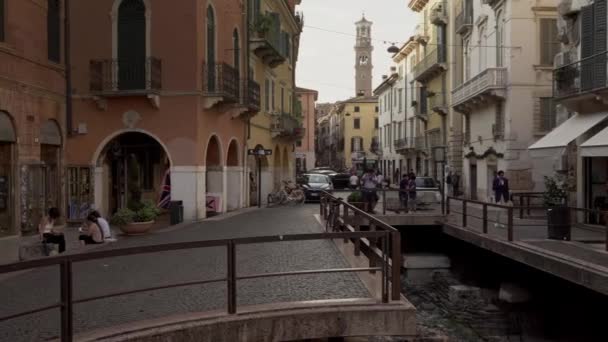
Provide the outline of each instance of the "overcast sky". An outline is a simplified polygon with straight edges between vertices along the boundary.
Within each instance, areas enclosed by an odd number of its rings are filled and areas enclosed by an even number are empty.
[[[355,96],[354,83],[354,66],[355,22],[359,20],[364,12],[367,19],[373,22],[372,33],[372,38],[382,40],[399,42],[399,46],[412,34],[417,22],[417,14],[407,7],[407,0],[303,0],[298,9],[304,12],[305,25],[300,44],[299,58],[297,66],[297,86],[319,90],[319,102],[329,102],[346,99]],[[373,88],[380,83],[382,74],[387,74],[392,61],[391,56],[386,50],[389,46],[380,41],[374,40],[373,62],[374,66],[373,77]],[[322,31],[313,27],[334,31],[346,33],[353,36]]]

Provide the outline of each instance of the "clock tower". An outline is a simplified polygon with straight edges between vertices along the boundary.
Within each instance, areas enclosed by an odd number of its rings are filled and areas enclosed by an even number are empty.
[[[373,67],[372,62],[372,54],[373,48],[371,40],[371,32],[372,22],[367,20],[363,14],[362,19],[355,23],[356,27],[356,34],[355,57],[356,55],[355,68],[356,72],[355,79],[355,84],[356,96],[372,96],[372,71]]]

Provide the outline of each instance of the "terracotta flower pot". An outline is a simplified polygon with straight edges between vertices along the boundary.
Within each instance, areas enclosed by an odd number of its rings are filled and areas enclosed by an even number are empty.
[[[123,226],[119,227],[122,232],[127,235],[139,235],[147,233],[153,226],[155,222],[156,221],[150,221],[146,222],[134,222],[130,224]]]

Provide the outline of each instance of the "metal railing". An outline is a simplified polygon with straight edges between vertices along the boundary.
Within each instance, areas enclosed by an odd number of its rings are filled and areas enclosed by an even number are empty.
[[[474,77],[468,80],[458,87],[452,92],[453,96],[452,101],[454,106],[460,104],[470,99],[491,89],[500,89],[506,87],[507,79],[507,69],[503,67],[498,68],[487,68]]]
[[[242,280],[273,277],[354,272],[382,272],[382,282],[388,284],[389,278],[393,280],[393,287],[390,291],[392,300],[400,300],[399,276],[401,259],[399,232],[360,211],[358,215],[374,222],[383,229],[375,231],[351,231],[255,237],[201,241],[194,241],[135,247],[52,257],[4,265],[0,265],[0,274],[29,270],[34,270],[52,266],[60,266],[60,301],[55,304],[8,315],[0,318],[2,322],[59,308],[61,312],[61,342],[71,342],[74,338],[74,305],[121,296],[167,289],[224,282],[227,288],[227,313],[231,315],[237,314],[237,281]],[[226,259],[226,277],[205,280],[184,282],[161,286],[149,287],[78,299],[74,299],[73,282],[74,275],[73,265],[82,262],[117,257],[183,250],[214,247],[225,247]],[[392,250],[392,258],[397,261],[388,266],[389,257],[387,248],[374,250],[381,263],[370,263],[370,267],[321,269],[237,275],[237,246],[264,243],[277,243],[290,241],[334,240],[347,239],[355,241],[368,241],[374,239],[387,246],[389,239],[393,241]],[[389,287],[383,287],[381,300],[385,303],[389,301]]]
[[[554,69],[553,75],[554,95],[557,98],[561,98],[583,94],[589,92],[608,88],[608,79],[607,75],[608,67],[608,51],[590,57],[584,58],[576,62]]]
[[[304,135],[304,129],[301,124],[296,118],[286,112],[281,114],[272,116],[271,128],[271,132],[277,136],[288,137],[299,137]]]
[[[446,51],[445,46],[439,45],[434,49],[425,55],[423,59],[414,67],[414,78],[418,79],[423,76],[431,69],[437,67],[442,63],[445,63],[446,59]]]
[[[394,146],[396,150],[399,150],[408,148],[408,139],[406,138],[401,138],[403,139],[398,139],[394,141]]]
[[[462,34],[466,33],[467,31],[471,29],[473,22],[473,16],[471,12],[466,10],[463,2],[462,6],[455,19],[455,28],[457,33]]]
[[[202,71],[203,94],[210,96],[221,96],[232,101],[238,101],[240,94],[240,82],[239,73],[237,69],[225,63],[209,64],[203,62]]]
[[[244,103],[250,108],[254,110],[259,110],[261,105],[260,85],[255,81],[251,79],[242,82],[247,85],[246,90],[242,93],[246,94],[246,98],[244,98]]]
[[[511,197],[511,202],[519,206],[518,210],[520,219],[536,217],[545,217],[547,211],[535,209],[538,208],[543,208],[545,204],[544,197],[545,192],[519,192],[517,193],[512,193],[510,197]],[[567,204],[567,197],[562,198],[563,204]]]
[[[408,210],[401,198],[406,195],[405,191],[397,188],[384,187],[380,187],[374,190],[378,197],[374,208],[374,212],[376,211],[386,216],[388,211],[392,211],[398,214]],[[427,188],[416,190],[416,200],[415,207],[417,211],[428,213],[435,213],[439,215],[445,214],[445,202],[443,198],[441,187]],[[350,189],[336,189],[325,191],[325,192],[334,196],[343,195],[349,195],[354,192],[361,192],[360,188],[354,190]],[[359,206],[363,206],[364,202],[346,202],[352,205]],[[398,185],[397,180],[393,184]],[[336,198],[342,199],[340,196]]]
[[[103,59],[91,60],[89,65],[90,77],[90,91],[95,94],[106,94],[128,92],[143,92],[160,91],[162,88],[162,61],[154,56],[140,59]]]
[[[590,219],[595,218],[599,221],[604,220],[603,235],[595,241],[589,241],[603,244],[608,252],[608,212],[598,210],[565,206],[561,207],[549,206],[523,206],[499,204],[453,197],[447,197],[446,207],[447,222],[457,226],[479,232],[485,235],[491,235],[511,242],[524,239],[544,239],[551,238],[550,227],[556,223],[550,222],[548,211],[562,208],[567,212],[566,219],[558,223],[569,227],[563,237],[564,240],[570,240],[572,227],[588,226]],[[545,216],[539,217],[534,216],[526,217],[523,213],[528,210],[546,212]]]

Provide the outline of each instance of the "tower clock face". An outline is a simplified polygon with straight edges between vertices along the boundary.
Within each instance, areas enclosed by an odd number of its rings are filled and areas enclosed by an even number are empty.
[[[367,65],[369,61],[369,57],[365,55],[361,55],[359,58],[359,64],[362,65]]]

